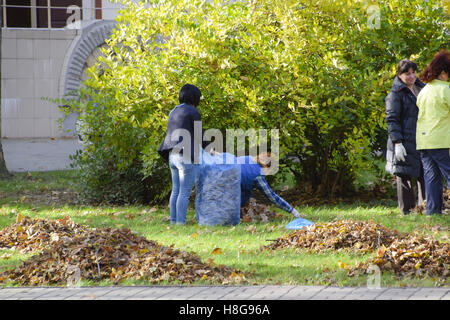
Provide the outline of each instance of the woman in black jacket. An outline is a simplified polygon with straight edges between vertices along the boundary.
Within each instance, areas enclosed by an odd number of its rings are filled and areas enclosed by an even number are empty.
[[[190,195],[196,180],[199,166],[199,157],[203,142],[202,140],[203,132],[200,114],[197,109],[201,96],[201,90],[195,86],[190,84],[185,84],[181,89],[179,95],[179,104],[169,113],[166,135],[157,152],[169,163],[172,176],[172,190],[170,200],[170,216],[172,224],[186,224],[186,217]]]
[[[386,170],[396,176],[398,204],[400,211],[404,214],[408,214],[416,205],[413,184],[413,179],[417,178],[418,200],[419,205],[423,202],[425,193],[423,175],[423,170],[419,153],[416,149],[416,126],[418,114],[418,109],[416,103],[417,96],[425,84],[420,81],[417,76],[417,64],[405,59],[399,62],[397,73],[389,93],[386,98],[386,118],[388,129],[388,136],[386,160],[387,159]]]

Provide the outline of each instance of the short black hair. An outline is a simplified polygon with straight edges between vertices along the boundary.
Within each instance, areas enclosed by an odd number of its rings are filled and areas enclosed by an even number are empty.
[[[409,60],[405,59],[404,59],[399,62],[397,70],[397,75],[400,75],[407,72],[411,69],[412,69],[417,72],[417,65],[413,62]]]
[[[181,89],[179,95],[179,101],[180,103],[184,103],[197,107],[199,104],[201,96],[201,92],[199,88],[194,85],[190,84],[185,84]]]

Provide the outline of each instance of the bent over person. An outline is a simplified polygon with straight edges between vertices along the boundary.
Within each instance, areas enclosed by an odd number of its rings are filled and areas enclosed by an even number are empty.
[[[298,218],[300,215],[297,210],[272,190],[264,177],[265,171],[269,166],[271,158],[269,153],[262,153],[255,158],[247,156],[238,157],[236,162],[240,164],[241,170],[241,207],[245,206],[251,197],[253,188],[259,189],[266,197],[270,201],[279,208],[289,213]]]

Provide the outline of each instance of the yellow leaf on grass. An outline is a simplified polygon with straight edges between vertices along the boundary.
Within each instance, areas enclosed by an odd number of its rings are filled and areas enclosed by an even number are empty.
[[[23,221],[24,217],[23,215],[19,214],[18,214],[16,219],[16,223],[21,223]]]
[[[338,265],[340,267],[338,268],[345,269],[349,266],[341,261],[338,261]]]
[[[215,248],[211,253],[212,255],[216,255],[221,254],[223,253],[221,249],[219,248]]]
[[[198,237],[198,233],[193,233],[192,236],[194,238]]]

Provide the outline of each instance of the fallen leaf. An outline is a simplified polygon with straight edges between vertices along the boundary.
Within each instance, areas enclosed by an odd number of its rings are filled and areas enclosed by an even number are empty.
[[[12,255],[12,253],[5,253],[1,256],[0,257],[1,259],[5,259],[5,260],[9,259]]]
[[[16,218],[16,223],[20,223],[24,220],[24,216],[20,214],[18,214]]]
[[[59,240],[59,235],[55,232],[54,232],[50,234],[50,240],[53,242],[58,242]]]
[[[221,249],[220,248],[216,248],[210,253],[213,255],[218,255],[223,253]]]

